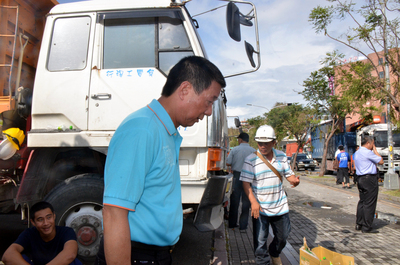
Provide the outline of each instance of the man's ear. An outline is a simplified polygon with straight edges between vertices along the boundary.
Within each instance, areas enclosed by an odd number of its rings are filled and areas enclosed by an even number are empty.
[[[193,90],[193,87],[191,83],[187,81],[183,81],[179,87],[177,89],[178,94],[181,99],[184,99],[189,93],[192,88]]]
[[[32,225],[32,226],[36,226],[34,221],[31,219],[30,220],[30,221]]]

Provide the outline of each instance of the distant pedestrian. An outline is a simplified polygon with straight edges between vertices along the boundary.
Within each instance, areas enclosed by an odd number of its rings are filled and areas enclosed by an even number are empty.
[[[372,229],[372,225],[376,208],[378,194],[379,190],[378,183],[378,177],[376,164],[382,165],[384,162],[382,157],[377,150],[374,143],[374,139],[370,136],[363,136],[360,149],[355,154],[355,165],[358,177],[357,179],[360,199],[357,206],[356,225],[355,229],[360,230],[364,233],[378,233],[379,231]]]
[[[334,160],[334,164],[333,169],[337,171],[336,179],[336,183],[337,185],[341,184],[338,174],[339,162],[337,159],[338,154],[341,152],[341,148],[343,148],[343,145],[339,145],[338,148],[335,153]]]
[[[349,178],[349,174],[351,163],[349,154],[345,151],[343,145],[339,147],[340,152],[336,157],[339,163],[338,174],[337,172],[338,181],[342,183],[342,188],[346,188],[346,182],[347,184],[347,188],[351,189]]]
[[[234,176],[233,181],[232,193],[230,197],[229,222],[229,228],[233,228],[237,227],[238,215],[238,210],[241,199],[242,201],[241,213],[239,221],[239,229],[243,231],[247,229],[249,216],[250,204],[248,198],[245,194],[243,188],[242,181],[239,180],[245,158],[252,153],[254,153],[256,150],[248,144],[249,140],[249,135],[246,133],[240,133],[238,137],[237,137],[239,145],[231,150],[227,159],[227,165],[232,167],[233,172]]]
[[[259,148],[257,153],[250,154],[245,160],[240,179],[243,183],[244,190],[251,203],[251,212],[253,224],[253,231],[254,249],[256,264],[270,264],[271,259],[273,265],[278,265],[282,264],[280,257],[281,252],[285,246],[291,228],[289,216],[289,208],[286,194],[283,188],[283,176],[294,187],[300,183],[299,177],[295,176],[288,163],[286,155],[282,152],[273,148],[276,142],[275,132],[271,126],[264,125],[257,129],[255,139]],[[267,248],[267,241],[270,224],[274,233],[274,237],[270,245]]]
[[[357,171],[356,171],[354,159],[355,159],[355,152],[351,157],[351,170],[353,177],[353,182],[356,186],[357,182]],[[359,145],[356,145],[356,151],[358,151],[359,147]]]

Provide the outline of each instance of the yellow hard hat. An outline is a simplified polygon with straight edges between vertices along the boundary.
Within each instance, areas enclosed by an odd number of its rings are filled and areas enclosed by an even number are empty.
[[[8,129],[3,131],[3,133],[16,149],[19,150],[25,138],[24,132],[18,128],[10,128]]]

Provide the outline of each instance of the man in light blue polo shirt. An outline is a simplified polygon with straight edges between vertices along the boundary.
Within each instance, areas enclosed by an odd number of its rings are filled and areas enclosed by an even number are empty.
[[[357,210],[356,225],[355,229],[360,230],[364,233],[378,233],[379,231],[372,229],[372,225],[376,208],[378,193],[379,189],[378,184],[378,177],[376,164],[383,164],[384,162],[380,154],[378,153],[374,143],[374,139],[370,136],[363,136],[360,149],[355,154],[354,161],[358,177],[357,179],[360,199],[358,203]]]
[[[105,186],[103,204],[104,252],[102,243],[97,259],[98,264],[113,264],[129,264],[140,263],[172,264],[170,250],[177,242],[182,229],[183,217],[181,199],[181,190],[179,168],[179,151],[182,138],[177,130],[179,126],[187,127],[193,125],[205,116],[211,115],[213,102],[220,96],[221,88],[225,87],[225,81],[221,73],[216,66],[204,58],[192,56],[184,58],[173,67],[168,76],[160,98],[152,101],[149,105],[129,115],[119,126],[110,142],[105,169]]]

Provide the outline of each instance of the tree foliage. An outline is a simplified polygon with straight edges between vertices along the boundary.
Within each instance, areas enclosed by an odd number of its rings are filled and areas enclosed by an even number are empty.
[[[330,129],[325,132],[321,131],[324,142],[324,151],[320,169],[320,176],[324,175],[326,167],[326,158],[329,140],[330,140],[341,124],[345,119],[347,114],[352,112],[351,105],[352,107],[352,99],[341,95],[335,95],[333,88],[332,79],[335,75],[334,68],[336,59],[342,56],[335,51],[327,54],[326,58],[321,61],[322,68],[311,73],[309,77],[303,82],[304,89],[300,93],[308,103],[314,117],[313,124],[316,125],[322,120],[330,119],[332,121]]]
[[[375,100],[384,101],[388,99],[392,106],[392,116],[399,124],[400,100],[399,94],[400,67],[399,60],[400,56],[399,43],[400,39],[399,30],[399,20],[400,1],[392,0],[369,0],[364,2],[364,6],[359,4],[360,1],[350,0],[326,0],[333,4],[323,7],[319,6],[313,9],[309,16],[309,20],[317,33],[322,33],[329,38],[350,48],[366,58],[367,63],[359,61],[347,64],[345,67],[337,67],[339,79],[335,80],[340,85],[343,92],[343,97],[353,98],[354,102],[352,108],[364,117],[369,117],[379,110],[366,105],[366,102]],[[383,78],[379,78],[379,73],[384,71],[384,66],[367,55],[371,53],[374,54],[379,58],[384,58],[384,63],[387,63],[390,67],[391,82],[389,91],[386,86],[386,80]],[[331,27],[334,22],[339,22],[346,19],[353,24],[341,32],[336,29]]]
[[[305,144],[307,140],[307,136],[312,126],[313,117],[312,117],[310,108],[297,103],[294,103],[290,105],[277,105],[266,114],[266,122],[274,128],[277,139],[279,141],[286,137],[293,138],[296,140],[297,145],[297,149],[292,162],[296,160],[297,155],[301,147]]]

